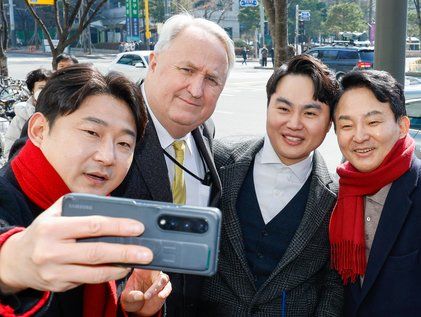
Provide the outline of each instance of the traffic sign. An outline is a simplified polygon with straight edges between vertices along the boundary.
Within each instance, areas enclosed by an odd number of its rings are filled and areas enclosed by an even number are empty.
[[[240,6],[243,7],[255,7],[259,5],[258,2],[258,0],[240,0]]]
[[[302,21],[310,21],[310,17],[311,17],[310,11],[308,11],[300,10],[299,15],[299,20]]]
[[[27,0],[27,2],[31,5],[54,5],[54,0]]]

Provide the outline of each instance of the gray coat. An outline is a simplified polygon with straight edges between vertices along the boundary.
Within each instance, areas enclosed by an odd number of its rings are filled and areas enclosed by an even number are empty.
[[[328,227],[330,216],[336,200],[337,184],[330,175],[321,155],[316,151],[314,157],[310,193],[303,218],[286,252],[270,276],[260,289],[256,289],[252,273],[247,263],[239,220],[237,216],[236,203],[239,191],[256,154],[263,147],[263,139],[253,139],[252,138],[228,138],[214,143],[215,160],[223,186],[223,191],[220,208],[223,214],[223,224],[218,273],[213,277],[205,281],[202,296],[202,316],[294,316],[298,317],[311,316],[341,316],[343,307],[343,289],[339,276],[329,268],[329,254]]]

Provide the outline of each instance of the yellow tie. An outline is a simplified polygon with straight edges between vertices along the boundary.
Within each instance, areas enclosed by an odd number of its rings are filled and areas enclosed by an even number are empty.
[[[183,171],[178,165],[174,164],[174,178],[172,188],[173,198],[173,202],[177,204],[186,204],[186,188]],[[175,153],[175,158],[177,162],[182,166],[184,162],[185,146],[185,141],[173,141],[173,145]]]

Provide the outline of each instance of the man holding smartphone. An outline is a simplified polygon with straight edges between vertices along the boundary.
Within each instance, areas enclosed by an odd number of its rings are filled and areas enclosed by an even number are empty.
[[[211,151],[214,132],[213,124],[208,120],[214,111],[219,97],[224,87],[228,74],[234,63],[235,58],[233,42],[222,28],[211,21],[183,14],[171,17],[164,25],[154,51],[150,55],[148,72],[142,86],[143,97],[148,111],[149,118],[144,137],[136,146],[133,164],[124,183],[113,195],[126,197],[200,206],[214,206],[218,204],[221,192],[221,184],[213,160],[213,155]],[[171,282],[174,290],[167,302],[167,315],[172,316],[187,316],[194,313],[197,307],[195,303],[202,278],[171,273]]]
[[[121,302],[117,302],[115,281],[129,274],[130,268],[116,266],[109,263],[149,263],[153,256],[150,250],[141,246],[101,243],[77,243],[77,239],[108,235],[113,236],[138,236],[144,231],[143,224],[133,220],[95,216],[77,217],[61,217],[61,196],[73,192],[107,195],[121,183],[130,167],[136,141],[143,134],[146,118],[139,89],[122,76],[114,74],[105,77],[89,65],[79,64],[54,73],[40,95],[36,112],[28,122],[28,140],[20,151],[0,172],[0,316],[30,316],[34,315],[57,316],[116,316],[124,310],[139,316],[150,316],[158,312],[172,288],[166,275],[159,272],[135,270],[122,293]]]

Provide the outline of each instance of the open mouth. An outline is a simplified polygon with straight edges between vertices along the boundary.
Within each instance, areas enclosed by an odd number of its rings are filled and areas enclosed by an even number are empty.
[[[90,179],[96,182],[103,182],[108,180],[108,177],[105,175],[90,173],[85,173],[85,177],[86,176]]]
[[[374,150],[374,148],[367,148],[363,149],[356,149],[353,151],[359,154],[365,154],[370,152]]]
[[[289,135],[283,135],[284,138],[286,142],[287,143],[291,145],[297,145],[301,143],[304,139],[300,137],[291,136]]]

